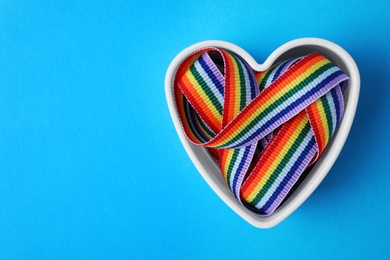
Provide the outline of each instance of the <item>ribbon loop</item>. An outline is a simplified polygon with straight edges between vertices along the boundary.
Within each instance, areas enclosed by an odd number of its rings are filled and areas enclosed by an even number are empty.
[[[254,72],[247,63],[234,53],[213,47],[209,47],[200,50],[187,57],[179,67],[175,77],[174,90],[177,107],[185,135],[194,144],[204,146],[219,165],[225,181],[239,202],[258,215],[271,215],[285,200],[300,177],[305,176],[322,153],[341,120],[344,110],[343,95],[349,81],[348,76],[326,58],[317,53],[284,61],[263,72]]]

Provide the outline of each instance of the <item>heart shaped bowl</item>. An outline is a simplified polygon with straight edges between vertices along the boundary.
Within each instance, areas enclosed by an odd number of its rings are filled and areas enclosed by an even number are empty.
[[[269,228],[278,224],[295,211],[312,193],[318,186],[327,174],[337,158],[348,136],[354,117],[358,102],[360,87],[360,76],[356,64],[350,55],[342,48],[334,43],[323,39],[315,38],[301,38],[289,42],[276,49],[266,60],[263,64],[258,64],[246,51],[231,43],[222,41],[206,41],[195,44],[185,49],[177,55],[170,65],[167,71],[165,81],[165,89],[166,97],[170,113],[175,127],[181,141],[186,151],[199,172],[208,184],[223,201],[240,216],[255,227],[262,228]],[[196,50],[210,46],[221,48],[231,51],[239,55],[256,71],[263,71],[269,68],[276,63],[291,58],[306,55],[313,52],[317,52],[325,56],[345,72],[350,78],[350,84],[344,97],[345,103],[345,112],[342,120],[326,149],[308,176],[299,188],[273,215],[265,217],[256,215],[239,204],[236,200],[223,179],[221,172],[219,168],[203,147],[194,145],[188,141],[183,132],[176,107],[174,98],[173,87],[174,77],[177,69],[185,58]]]

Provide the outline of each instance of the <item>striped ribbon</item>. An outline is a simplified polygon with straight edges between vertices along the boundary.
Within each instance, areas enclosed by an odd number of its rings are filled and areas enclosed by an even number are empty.
[[[266,71],[256,72],[239,56],[229,51],[213,47],[209,47],[197,51],[185,59],[176,72],[174,84],[175,100],[184,133],[193,144],[204,146],[219,165],[224,179],[238,201],[256,214],[267,216],[272,214],[296,189],[321,155],[334,132],[342,117],[344,108],[343,97],[349,82],[348,76],[326,58],[318,53],[313,53],[303,57],[290,59],[275,65]]]

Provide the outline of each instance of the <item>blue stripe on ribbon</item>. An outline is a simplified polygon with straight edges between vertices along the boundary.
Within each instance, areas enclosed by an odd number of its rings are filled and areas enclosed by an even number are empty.
[[[305,148],[299,156],[292,167],[291,167],[289,171],[283,180],[279,185],[272,195],[261,209],[262,211],[266,212],[276,199],[292,177],[296,171],[296,170],[300,165],[306,157],[307,155],[316,143],[314,135]]]
[[[213,83],[217,88],[217,89],[223,97],[224,93],[224,86],[222,86],[222,85],[214,74],[213,72],[203,58],[202,56],[200,56],[199,60],[198,60],[200,64],[204,70],[207,74],[210,79],[211,79]]]
[[[285,108],[264,124],[250,136],[241,142],[231,148],[238,148],[246,144],[248,141],[253,139],[270,126],[278,119],[281,118],[290,112],[312,96],[321,90],[326,86],[326,82],[329,82],[335,79],[339,76],[344,74],[341,70],[337,70],[337,71],[333,73],[327,77],[318,84],[317,83],[316,87],[311,90],[307,92],[295,101]]]

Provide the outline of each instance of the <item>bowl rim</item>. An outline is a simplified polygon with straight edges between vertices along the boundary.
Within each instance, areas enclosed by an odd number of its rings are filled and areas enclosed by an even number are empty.
[[[171,117],[182,144],[193,163],[201,175],[218,196],[234,211],[246,221],[256,227],[261,228],[270,228],[280,223],[296,210],[314,191],[319,185],[325,177],[333,165],[342,149],[350,131],[354,118],[358,102],[360,87],[360,75],[356,64],[352,57],[340,46],[327,40],[319,38],[300,38],[288,42],[282,45],[272,52],[262,64],[257,63],[251,55],[239,46],[226,41],[214,40],[204,41],[191,45],[180,52],[173,60],[170,64],[166,73],[165,82],[165,90],[166,98]],[[201,159],[205,159],[204,155],[200,155],[199,147],[189,142],[183,133],[176,106],[173,93],[173,81],[177,69],[185,58],[196,50],[211,46],[232,51],[240,56],[256,71],[263,71],[270,67],[279,57],[297,47],[314,47],[334,55],[341,60],[345,66],[345,73],[349,75],[350,79],[350,84],[346,94],[347,97],[343,119],[328,146],[308,177],[295,194],[279,209],[272,216],[262,217],[254,214],[239,204],[227,187],[222,187],[216,183],[215,179],[208,171],[216,171],[203,163]]]

